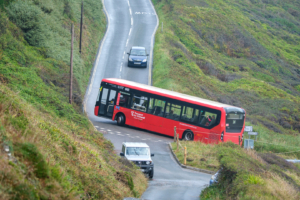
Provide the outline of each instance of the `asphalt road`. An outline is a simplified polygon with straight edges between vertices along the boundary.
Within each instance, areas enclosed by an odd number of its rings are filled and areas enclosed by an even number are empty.
[[[99,54],[95,62],[95,66],[91,76],[91,80],[85,96],[85,109],[89,118],[97,129],[101,131],[107,139],[111,140],[114,145],[117,152],[120,152],[122,142],[145,142],[151,147],[151,152],[155,154],[153,158],[155,167],[154,178],[149,181],[149,186],[142,197],[143,199],[156,200],[165,200],[169,199],[188,200],[199,199],[199,195],[201,191],[208,183],[211,175],[206,174],[183,169],[178,165],[170,153],[167,145],[173,139],[161,135],[138,129],[131,127],[118,127],[115,122],[103,118],[95,117],[93,113],[96,98],[98,94],[100,83],[103,78],[120,78],[146,84],[150,84],[149,63],[147,69],[131,68],[127,67],[127,63],[128,55],[126,54],[132,46],[144,46],[150,55],[149,60],[152,54],[153,36],[158,22],[156,14],[150,0],[103,0],[106,13],[108,17],[108,25],[107,32],[100,47]]]

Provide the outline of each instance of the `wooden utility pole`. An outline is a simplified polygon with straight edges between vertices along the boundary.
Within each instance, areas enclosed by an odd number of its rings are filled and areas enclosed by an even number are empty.
[[[81,16],[80,31],[80,41],[79,52],[81,55],[82,50],[81,52],[82,46],[82,35],[83,21],[83,3],[82,1],[81,8]]]
[[[71,31],[71,49],[70,64],[70,84],[69,99],[69,103],[72,104],[72,90],[73,74],[73,47],[74,33],[74,29],[73,24],[72,22]]]

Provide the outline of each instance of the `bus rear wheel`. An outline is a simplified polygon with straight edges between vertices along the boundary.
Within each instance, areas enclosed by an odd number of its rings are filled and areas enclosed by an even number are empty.
[[[122,126],[125,124],[125,118],[123,114],[118,114],[117,119],[117,125]]]
[[[194,135],[192,131],[186,131],[183,136],[183,140],[188,141],[193,141],[194,139]]]

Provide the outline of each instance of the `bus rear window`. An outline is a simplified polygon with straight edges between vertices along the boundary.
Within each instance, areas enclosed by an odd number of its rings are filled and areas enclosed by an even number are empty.
[[[241,132],[242,129],[244,124],[244,114],[230,113],[228,115],[227,113],[226,120],[226,132],[231,133],[237,133]]]

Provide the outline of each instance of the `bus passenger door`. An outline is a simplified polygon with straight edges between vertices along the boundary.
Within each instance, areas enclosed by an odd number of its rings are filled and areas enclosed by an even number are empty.
[[[101,95],[100,105],[99,112],[99,116],[110,117],[112,117],[114,109],[115,100],[116,96],[116,91],[111,89],[105,88],[103,88]]]

